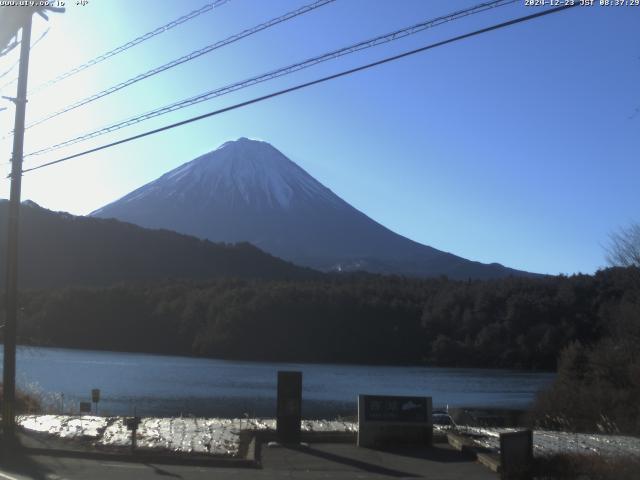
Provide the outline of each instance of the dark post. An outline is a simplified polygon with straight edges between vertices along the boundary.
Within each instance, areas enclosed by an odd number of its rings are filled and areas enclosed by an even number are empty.
[[[137,446],[137,434],[138,424],[134,423],[131,433],[131,453],[134,454]]]
[[[17,91],[12,163],[10,196],[8,222],[8,236],[6,266],[6,321],[4,331],[4,356],[2,413],[4,434],[7,438],[13,435],[15,426],[15,391],[16,357],[17,301],[18,273],[18,243],[19,221],[21,194],[21,183],[25,118],[28,71],[32,17],[28,15],[22,28],[18,86]]]
[[[302,372],[290,371],[278,371],[278,383],[277,390],[278,394],[277,403],[277,435],[279,443],[288,444],[299,444],[301,437],[301,415],[302,393]]]
[[[533,477],[533,439],[531,430],[525,430],[516,432],[502,433],[500,435],[501,478],[504,480],[531,480]]]
[[[130,432],[131,430],[131,453],[134,454],[137,446],[137,433],[138,427],[141,422],[141,418],[137,416],[129,417],[124,420],[125,425]]]

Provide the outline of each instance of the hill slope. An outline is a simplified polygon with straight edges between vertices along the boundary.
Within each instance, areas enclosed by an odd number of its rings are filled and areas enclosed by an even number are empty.
[[[103,286],[123,281],[145,281],[172,278],[203,279],[226,277],[278,279],[289,278],[309,278],[320,274],[293,265],[271,256],[248,244],[230,245],[217,244],[169,231],[158,230],[154,231],[118,221],[81,217],[49,211],[31,202],[24,202],[21,212],[20,251],[20,283],[22,287],[37,288],[77,285]],[[5,199],[0,204],[0,253],[3,263],[6,249],[6,223],[8,203]],[[4,283],[4,274],[0,279],[0,284]]]

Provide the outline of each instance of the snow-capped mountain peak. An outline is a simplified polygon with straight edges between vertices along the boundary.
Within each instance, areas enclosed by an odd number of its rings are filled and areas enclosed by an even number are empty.
[[[235,203],[239,201],[264,208],[274,208],[291,209],[295,203],[311,199],[335,202],[340,200],[334,194],[270,144],[266,142],[242,137],[234,141],[227,141],[215,150],[199,157],[167,173],[156,180],[124,197],[119,201],[127,203],[160,196],[176,198],[198,197],[200,201],[211,202],[219,202],[231,198]],[[100,215],[102,208],[93,214]]]
[[[163,228],[215,241],[230,242],[247,241],[272,254],[299,264],[325,270],[358,270],[415,275],[447,275],[457,278],[486,278],[518,273],[498,265],[484,265],[414,242],[387,229],[348,204],[267,142],[243,137],[224,143],[216,149],[178,167],[90,215],[104,218],[111,217],[152,228]]]

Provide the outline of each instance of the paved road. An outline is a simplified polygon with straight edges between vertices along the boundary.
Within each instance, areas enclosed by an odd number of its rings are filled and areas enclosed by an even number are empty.
[[[383,452],[366,449],[359,449],[350,444],[314,444],[309,448],[296,449],[282,448],[262,448],[262,469],[236,468],[219,468],[196,466],[160,465],[33,455],[8,457],[0,461],[0,480],[112,480],[183,479],[187,480],[212,479],[265,480],[287,478],[308,480],[325,479],[380,479],[419,478],[445,480],[461,479],[468,480],[496,480],[497,476],[484,467],[474,462],[467,456],[451,449],[445,445],[438,445],[435,449],[406,450],[395,452]]]

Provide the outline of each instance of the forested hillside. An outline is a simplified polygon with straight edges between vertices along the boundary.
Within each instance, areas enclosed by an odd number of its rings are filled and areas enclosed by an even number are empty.
[[[223,279],[204,283],[188,282],[169,282],[159,285],[124,284],[103,289],[81,288],[25,292],[21,299],[20,338],[22,343],[65,347],[150,352],[261,360],[289,360],[323,362],[343,362],[555,369],[559,352],[574,341],[588,346],[608,334],[621,308],[640,299],[639,288],[631,281],[636,268],[603,270],[592,276],[525,278],[462,282],[443,279],[422,280],[370,275],[336,276],[304,281],[233,280]]]

